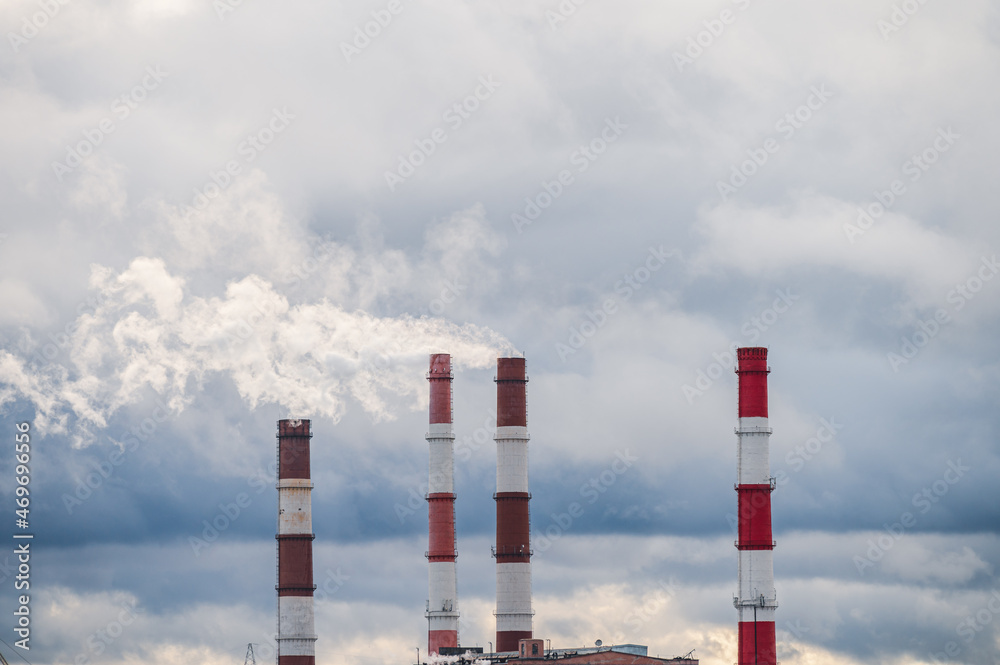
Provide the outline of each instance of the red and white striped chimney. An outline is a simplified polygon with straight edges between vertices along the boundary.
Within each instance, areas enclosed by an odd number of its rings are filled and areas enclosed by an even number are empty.
[[[528,436],[526,424],[526,375],[524,358],[498,358],[496,381],[497,385],[497,490],[495,497],[497,508],[497,532],[494,553],[497,565],[496,652],[518,651],[518,640],[532,638],[531,576],[529,530],[528,453]]]
[[[429,546],[427,556],[429,563],[429,596],[426,614],[428,621],[428,654],[439,653],[441,647],[457,647],[459,616],[457,593],[454,493],[454,441],[452,407],[452,378],[450,354],[431,354],[428,378],[430,385],[429,430],[426,436],[429,446],[429,481],[427,498],[429,511]]]
[[[739,621],[739,665],[776,665],[775,610],[777,605],[773,574],[771,512],[771,493],[775,486],[769,472],[769,440],[767,380],[767,349],[762,347],[737,348],[739,396],[738,414],[739,426],[736,431],[738,438],[738,525],[739,595],[734,599]]]
[[[278,633],[277,637],[278,665],[315,665],[315,640],[313,597],[314,590],[312,549],[311,490],[313,486],[310,476],[310,420],[279,420],[278,425],[278,483],[277,583],[278,605]]]

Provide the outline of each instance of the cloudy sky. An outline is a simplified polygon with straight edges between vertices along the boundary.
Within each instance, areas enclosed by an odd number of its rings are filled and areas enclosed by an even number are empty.
[[[463,644],[492,641],[495,357],[523,353],[528,360],[535,632],[559,647],[634,641],[665,657],[694,651],[704,665],[732,664],[736,659],[735,436],[734,346],[769,346],[779,658],[786,665],[999,662],[1000,399],[997,154],[1000,149],[1000,9],[988,0],[800,2],[773,0],[639,2],[390,0],[268,3],[233,0],[7,0],[0,4],[0,196],[0,430],[9,442],[0,469],[8,538],[15,533],[15,425],[31,424],[31,650],[0,649],[13,664],[241,664],[249,642],[266,663],[274,636],[275,421],[287,417],[312,418],[318,663],[407,663],[426,646],[426,354],[447,351],[455,360],[458,568]],[[14,644],[14,539],[0,557],[0,640]],[[583,516],[563,517],[575,501]]]

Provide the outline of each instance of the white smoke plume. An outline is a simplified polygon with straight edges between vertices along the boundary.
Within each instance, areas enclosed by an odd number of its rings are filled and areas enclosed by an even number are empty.
[[[434,653],[427,656],[426,661],[427,665],[453,665],[461,662],[470,663],[473,665],[487,665],[492,661],[484,658],[477,658],[471,651],[467,651],[462,655],[445,656]]]
[[[403,252],[378,246],[355,249],[329,241],[322,243],[322,261],[315,261],[302,226],[288,216],[272,194],[262,191],[263,177],[257,176],[231,191],[201,216],[198,234],[168,218],[163,254],[176,258],[189,245],[214,244],[213,253],[240,253],[240,247],[254,246],[251,264],[213,262],[227,270],[224,295],[197,295],[194,286],[205,263],[194,250],[198,266],[183,263],[173,271],[162,257],[138,256],[123,271],[92,265],[89,286],[96,306],[76,317],[61,340],[68,360],[44,366],[13,350],[0,350],[0,406],[23,399],[35,407],[35,426],[39,431],[72,435],[75,446],[86,446],[117,410],[141,400],[152,389],[174,412],[186,408],[209,379],[228,378],[251,409],[263,404],[279,404],[292,417],[325,417],[338,421],[352,401],[376,420],[390,419],[401,409],[425,406],[427,354],[441,352],[452,354],[456,368],[484,368],[514,350],[509,341],[487,328],[407,313],[378,315],[380,296],[421,302],[423,283],[441,277],[441,263],[429,260],[427,254],[442,255],[445,249],[430,242],[415,267]],[[459,213],[431,230],[479,229],[485,251],[496,253],[481,208]],[[308,282],[293,301],[274,283],[297,261],[307,269],[298,273]],[[255,218],[243,236],[218,209]],[[267,265],[265,248],[283,236],[287,239],[272,265]],[[386,269],[407,276],[405,280],[384,280]],[[365,283],[378,285],[373,293],[358,297]],[[466,267],[476,272],[475,261]]]
[[[298,416],[323,415],[336,421],[343,415],[348,395],[377,420],[393,417],[383,395],[409,396],[418,407],[424,378],[419,368],[430,352],[450,351],[458,367],[486,367],[513,348],[503,337],[487,329],[428,318],[379,318],[362,311],[348,312],[328,301],[293,306],[268,282],[254,275],[229,283],[224,297],[185,297],[183,279],[170,274],[162,259],[139,257],[120,275],[102,267],[94,269],[91,285],[103,295],[95,312],[82,315],[69,342],[70,369],[55,365],[41,372],[7,350],[0,352],[0,404],[19,398],[29,399],[36,408],[39,429],[65,433],[70,413],[82,430],[106,426],[108,417],[120,408],[136,401],[146,388],[158,392],[172,409],[181,410],[211,374],[227,374],[251,409],[262,403],[277,403]],[[78,431],[78,446],[88,437]]]

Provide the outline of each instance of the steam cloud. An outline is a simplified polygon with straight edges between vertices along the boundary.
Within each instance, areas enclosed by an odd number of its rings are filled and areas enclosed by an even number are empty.
[[[88,445],[118,409],[140,401],[151,388],[175,412],[186,408],[209,379],[227,376],[250,408],[266,403],[281,405],[292,417],[325,416],[337,422],[352,399],[375,420],[391,419],[402,408],[420,408],[426,402],[424,372],[428,353],[451,352],[456,368],[488,368],[497,356],[514,352],[511,342],[485,327],[402,313],[427,300],[426,285],[469,274],[488,288],[491,271],[480,259],[480,251],[496,256],[500,248],[480,206],[459,212],[429,228],[422,259],[415,264],[402,252],[384,247],[369,218],[362,223],[363,245],[360,252],[329,240],[312,249],[300,223],[287,215],[277,198],[266,190],[266,179],[256,171],[195,217],[182,215],[176,207],[153,204],[164,212],[164,236],[153,240],[166,259],[140,255],[119,273],[105,266],[92,265],[89,286],[97,305],[77,317],[57,338],[68,360],[50,364],[28,357],[28,348],[0,350],[0,407],[24,399],[36,409],[34,424],[41,433],[71,434],[76,447]],[[225,280],[224,296],[196,295],[189,283],[204,284],[204,270],[221,266]],[[292,302],[274,283],[289,283],[290,267],[306,266],[306,283],[293,282],[299,302]],[[386,310],[379,301],[396,299],[392,314],[380,316],[370,312]]]
[[[340,420],[349,395],[377,420],[393,417],[385,395],[411,397],[415,407],[421,403],[423,376],[417,369],[428,353],[448,350],[460,367],[487,367],[500,354],[512,351],[512,346],[501,336],[485,328],[411,316],[383,319],[361,311],[348,312],[328,301],[294,306],[269,283],[254,274],[228,284],[224,298],[185,297],[183,278],[171,275],[162,259],[139,257],[121,274],[95,267],[90,283],[102,296],[95,312],[80,316],[68,341],[71,370],[55,364],[42,371],[8,351],[0,351],[0,405],[22,397],[34,403],[38,428],[65,433],[73,415],[77,421],[76,445],[86,444],[91,427],[106,427],[108,417],[121,407],[137,401],[145,389],[156,390],[172,409],[182,409],[211,374],[227,374],[251,409],[262,403],[277,403],[296,415],[314,414]]]

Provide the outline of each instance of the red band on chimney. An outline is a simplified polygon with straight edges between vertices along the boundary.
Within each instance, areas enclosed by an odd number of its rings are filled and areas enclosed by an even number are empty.
[[[279,596],[312,596],[314,591],[312,549],[312,542],[314,535],[280,534],[276,536],[278,544],[279,574],[277,588]]]
[[[514,426],[526,427],[526,374],[524,358],[499,358],[497,368],[497,427]]]
[[[440,653],[441,647],[458,647],[458,636],[457,631],[449,630],[430,630],[428,633],[428,653],[435,654]]]
[[[771,485],[742,485],[738,487],[739,533],[738,549],[749,550],[773,549],[773,544],[771,522]]]
[[[767,375],[769,371],[767,365],[767,349],[763,347],[747,347],[737,349],[739,388],[739,417],[768,417]]]
[[[496,555],[498,563],[517,562],[530,562],[529,526],[530,522],[529,506],[530,494],[517,492],[504,492],[495,494],[497,505]]]
[[[774,622],[750,622],[739,622],[739,642],[740,646],[739,665],[776,665],[776,638]]]
[[[428,376],[430,384],[430,401],[429,420],[430,424],[452,423],[452,403],[451,386],[452,376],[450,354],[431,354],[430,359],[430,370]]]
[[[455,495],[446,493],[434,493],[428,495],[429,521],[429,545],[428,558],[430,562],[441,561],[456,561],[454,510]]]
[[[315,656],[291,656],[283,655],[279,657],[279,665],[315,665]]]
[[[278,476],[279,480],[292,479],[310,479],[310,420],[280,420],[278,433],[279,443],[279,469]]]
[[[497,641],[496,652],[517,652],[519,649],[519,642],[523,639],[532,639],[532,631],[501,631],[497,633]]]

